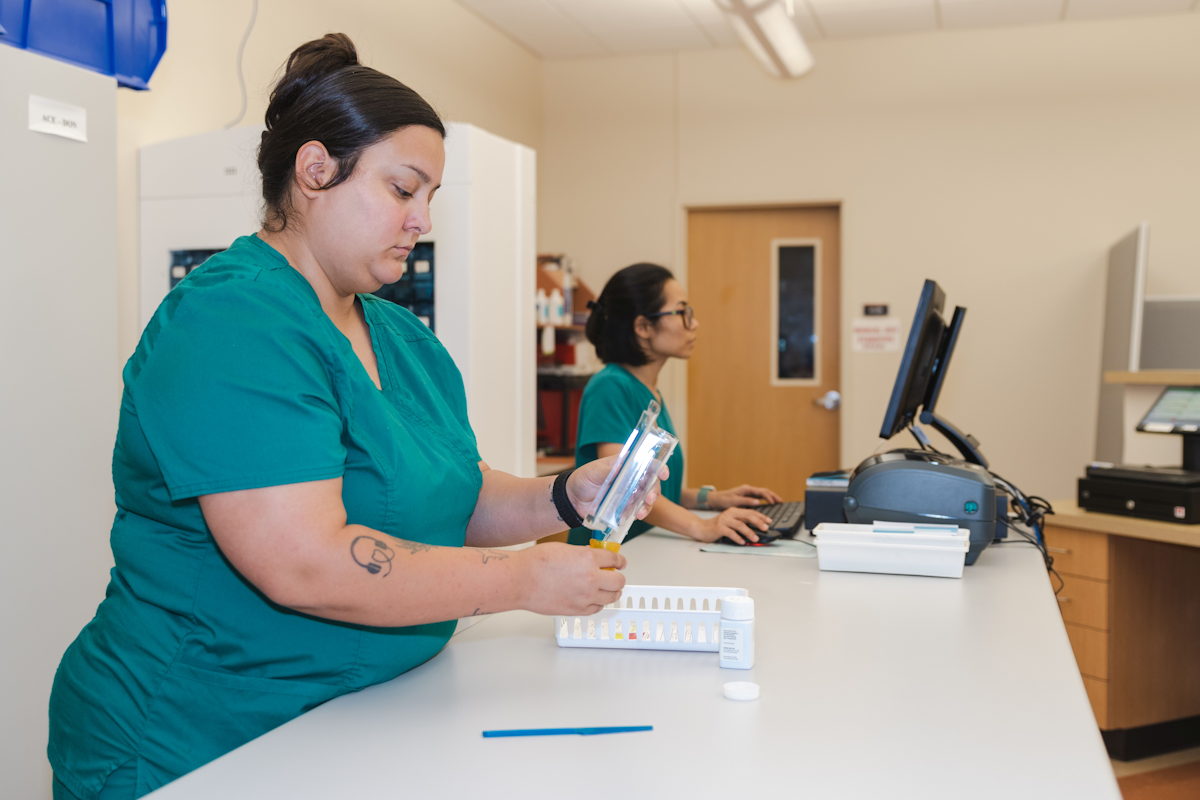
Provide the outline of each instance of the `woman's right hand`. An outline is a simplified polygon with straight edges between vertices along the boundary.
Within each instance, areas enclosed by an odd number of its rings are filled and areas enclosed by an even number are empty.
[[[525,574],[522,608],[544,615],[589,615],[599,612],[604,606],[617,600],[626,582],[625,576],[619,571],[627,565],[625,557],[609,550],[555,543],[547,543],[518,551]]]
[[[724,536],[739,544],[758,541],[757,529],[763,531],[768,530],[771,523],[770,517],[748,508],[732,507],[723,511],[716,517],[700,520],[695,537],[702,542],[712,542]]]

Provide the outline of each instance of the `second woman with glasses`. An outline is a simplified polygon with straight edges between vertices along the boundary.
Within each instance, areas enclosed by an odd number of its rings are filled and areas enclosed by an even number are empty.
[[[608,281],[592,309],[585,333],[606,366],[588,382],[580,406],[576,450],[576,466],[617,454],[652,399],[662,406],[657,424],[675,435],[670,413],[657,386],[660,372],[670,358],[689,359],[696,344],[699,325],[684,289],[667,268],[642,262],[620,270]],[[677,447],[668,463],[671,478],[661,483],[661,496],[644,522],[635,522],[626,540],[631,539],[655,525],[706,543],[724,537],[740,543],[757,541],[757,532],[768,529],[770,518],[752,509],[757,506],[782,502],[780,497],[768,489],[745,485],[721,491],[710,486],[691,488],[683,487],[684,457],[681,447]],[[575,528],[568,539],[573,544],[588,544],[591,532],[584,528]],[[688,509],[709,509],[722,511],[717,517],[703,519]]]

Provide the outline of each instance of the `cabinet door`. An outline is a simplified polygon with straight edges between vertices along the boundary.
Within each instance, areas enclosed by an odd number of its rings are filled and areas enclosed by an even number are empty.
[[[1200,715],[1200,593],[1200,548],[1114,536],[1112,556],[1109,725],[1114,728],[1129,728]]]

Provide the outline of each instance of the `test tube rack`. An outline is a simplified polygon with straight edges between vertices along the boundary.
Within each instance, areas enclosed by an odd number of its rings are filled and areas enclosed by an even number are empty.
[[[574,647],[643,650],[663,650],[717,652],[721,598],[734,595],[748,596],[747,590],[739,588],[638,585],[627,585],[618,599],[592,616],[556,616],[552,618],[556,640],[560,647]]]

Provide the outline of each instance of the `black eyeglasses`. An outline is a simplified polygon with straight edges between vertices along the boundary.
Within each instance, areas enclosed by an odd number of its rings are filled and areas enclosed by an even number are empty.
[[[687,306],[682,309],[658,312],[644,315],[650,319],[654,319],[666,316],[677,315],[681,316],[685,329],[690,330],[694,327],[695,317],[694,307]]]

